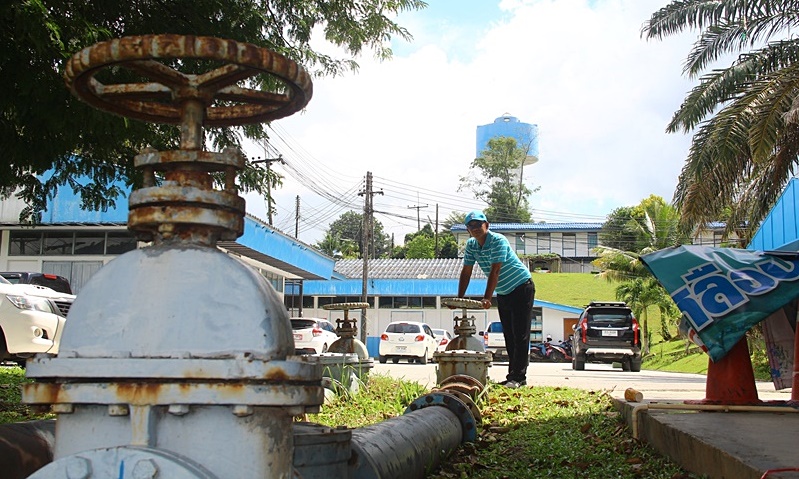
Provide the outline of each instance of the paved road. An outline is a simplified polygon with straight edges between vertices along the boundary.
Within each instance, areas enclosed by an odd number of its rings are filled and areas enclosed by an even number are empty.
[[[641,392],[646,400],[705,399],[706,375],[643,370],[639,373],[625,372],[606,364],[597,364],[587,363],[585,371],[573,371],[570,363],[560,363],[536,362],[529,365],[528,372],[528,385],[561,386],[592,390],[609,390],[614,397],[622,397],[626,388],[633,388]],[[436,382],[436,364],[423,365],[402,363],[398,364],[380,364],[376,361],[372,372],[415,381],[432,388]],[[776,392],[771,382],[757,382],[758,397],[763,400],[790,400],[790,389]],[[488,375],[491,380],[498,382],[504,380],[507,369],[507,363],[496,362],[488,370]]]

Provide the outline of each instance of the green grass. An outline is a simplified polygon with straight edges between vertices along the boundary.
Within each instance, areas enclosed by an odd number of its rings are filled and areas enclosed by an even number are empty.
[[[22,368],[16,367],[8,368],[4,367],[0,369],[0,424],[15,422],[48,418],[55,417],[52,415],[34,413],[30,407],[21,403],[21,384],[32,382],[32,380],[25,377],[25,372]]]
[[[575,307],[584,308],[591,300],[616,300],[615,291],[616,285],[601,279],[596,274],[582,273],[533,273],[532,278],[536,287],[536,299]]]

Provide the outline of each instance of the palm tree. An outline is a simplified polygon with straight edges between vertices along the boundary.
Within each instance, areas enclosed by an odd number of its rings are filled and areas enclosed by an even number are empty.
[[[670,338],[668,327],[670,320],[678,316],[676,306],[666,291],[656,280],[640,259],[643,255],[665,248],[689,242],[687,237],[679,227],[680,217],[676,209],[657,196],[653,195],[641,201],[640,205],[634,208],[633,218],[625,223],[625,235],[639,239],[628,247],[638,249],[638,252],[602,246],[593,249],[599,256],[592,263],[602,271],[597,275],[610,282],[620,282],[616,289],[616,298],[625,301],[631,308],[638,319],[641,320],[643,353],[647,355],[649,348],[648,307],[657,306],[661,312],[662,322],[661,333],[665,340]],[[612,217],[605,223],[618,228]]]
[[[616,289],[616,299],[623,301],[630,307],[636,317],[641,321],[642,331],[642,354],[649,354],[650,335],[648,325],[648,310],[650,306],[657,306],[661,314],[661,335],[665,341],[671,338],[671,334],[667,328],[670,320],[679,316],[679,311],[668,293],[657,281],[654,277],[638,277],[620,284]]]
[[[689,154],[680,176],[674,199],[681,212],[683,226],[700,226],[722,217],[729,207],[728,234],[745,224],[756,225],[765,217],[787,182],[795,174],[799,152],[799,39],[790,36],[790,29],[799,25],[799,2],[792,0],[675,0],[653,14],[642,30],[643,37],[658,39],[695,28],[702,29],[686,61],[684,73],[697,78],[711,63],[728,54],[743,52],[728,68],[710,70],[699,78],[699,83],[687,96],[668,126],[667,131],[695,132]]]

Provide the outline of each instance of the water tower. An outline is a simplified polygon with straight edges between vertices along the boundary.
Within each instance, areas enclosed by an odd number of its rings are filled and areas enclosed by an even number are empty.
[[[476,157],[479,157],[486,148],[490,139],[498,137],[511,137],[517,140],[517,145],[527,150],[527,155],[521,167],[538,162],[538,126],[534,124],[523,123],[517,118],[508,113],[504,113],[501,117],[496,118],[492,123],[485,125],[477,126],[476,137]],[[517,175],[521,175],[521,168],[520,168]]]

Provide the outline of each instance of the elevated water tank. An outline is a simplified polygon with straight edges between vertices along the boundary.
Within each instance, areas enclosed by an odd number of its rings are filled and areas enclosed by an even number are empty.
[[[527,150],[527,157],[523,165],[526,166],[538,162],[538,126],[534,124],[524,123],[517,118],[505,112],[501,117],[496,118],[493,123],[477,126],[476,137],[476,153],[475,157],[479,157],[486,148],[489,140],[498,137],[511,137],[516,139],[518,145]]]

